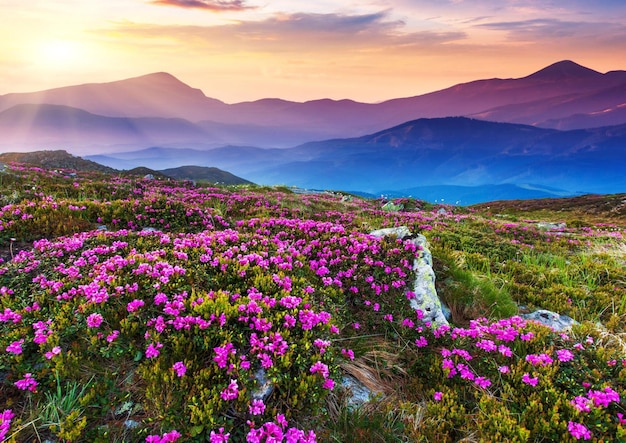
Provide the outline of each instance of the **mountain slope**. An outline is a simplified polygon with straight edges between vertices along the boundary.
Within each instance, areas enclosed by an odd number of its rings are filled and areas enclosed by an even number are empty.
[[[56,151],[39,151],[23,153],[17,153],[13,152],[5,153],[0,153],[0,161],[7,163],[15,162],[27,164],[45,168],[52,168],[69,169],[79,171],[95,171],[109,173],[117,172],[112,168],[108,167],[95,162],[71,155],[66,150],[58,150]]]
[[[285,184],[316,189],[335,189],[366,192],[376,195],[381,193],[428,186],[456,186],[517,185],[523,189],[521,196],[526,196],[529,188],[539,188],[551,193],[572,195],[581,192],[616,193],[626,190],[626,125],[588,130],[560,131],[524,125],[490,122],[457,117],[436,119],[419,119],[363,137],[307,143],[291,149],[270,150],[248,147],[231,146],[205,151],[180,151],[162,148],[112,155],[97,160],[112,166],[117,161],[158,166],[170,162],[181,165],[191,162],[223,168],[260,184]]]
[[[208,97],[166,73],[158,73],[115,82],[73,86],[32,93],[0,95],[0,112],[18,105],[48,105],[67,106],[105,117],[142,118],[180,118],[196,124],[211,135],[207,143],[215,147],[217,143],[285,148],[309,141],[362,136],[416,119],[455,116],[468,116],[481,119],[567,129],[592,127],[600,125],[626,123],[623,108],[626,104],[626,71],[613,71],[603,74],[567,60],[553,64],[525,77],[514,79],[486,79],[456,85],[449,88],[417,96],[390,100],[375,104],[360,103],[350,100],[314,100],[301,103],[277,99],[264,99],[250,102],[227,104]],[[26,134],[26,127],[7,128],[9,139],[16,132]],[[168,140],[189,147],[181,140],[170,131]],[[152,144],[136,142],[136,148],[148,147]]]
[[[171,168],[159,171],[160,172],[170,177],[181,180],[206,181],[217,184],[233,185],[252,184],[252,182],[241,178],[215,167],[189,166],[183,166],[176,168]]]
[[[95,83],[66,87],[31,93],[17,93],[0,96],[0,111],[19,104],[49,104],[67,106],[81,109],[96,114],[112,117],[175,117],[193,120],[200,120],[214,110],[218,111],[225,106],[221,101],[207,97],[198,89],[191,88],[168,73],[161,72],[108,83]]]
[[[122,143],[143,145],[158,142],[164,143],[173,141],[180,142],[188,141],[199,142],[206,142],[213,139],[205,130],[183,119],[165,118],[137,118],[109,117],[93,114],[80,109],[57,105],[38,105],[29,104],[14,106],[0,113],[0,130],[4,136],[0,140],[0,146],[12,147],[21,145],[29,147],[54,145],[72,147],[81,147],[86,144],[108,144],[113,145]]]

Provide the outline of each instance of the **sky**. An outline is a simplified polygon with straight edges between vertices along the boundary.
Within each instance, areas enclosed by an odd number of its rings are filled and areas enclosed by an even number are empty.
[[[557,61],[568,59],[601,72],[626,68],[626,0],[615,0],[183,0],[0,0],[0,95],[12,92],[28,92],[78,84],[114,81],[165,70],[210,97],[233,103],[271,97],[299,101],[326,98],[373,102],[418,95],[476,79],[523,77]]]

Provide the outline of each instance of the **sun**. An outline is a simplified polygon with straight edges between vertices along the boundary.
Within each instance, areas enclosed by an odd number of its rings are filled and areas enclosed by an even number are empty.
[[[79,42],[71,40],[57,39],[44,41],[39,43],[36,56],[38,62],[47,67],[57,67],[80,64],[84,59],[86,55],[84,46]]]

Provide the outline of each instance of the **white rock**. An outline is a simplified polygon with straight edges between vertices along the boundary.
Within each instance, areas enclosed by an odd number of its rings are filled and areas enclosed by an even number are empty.
[[[433,327],[437,327],[441,325],[448,325],[448,322],[443,312],[442,305],[435,288],[435,275],[432,265],[432,256],[426,238],[420,234],[414,236],[406,226],[381,229],[370,232],[370,235],[380,238],[385,236],[394,235],[399,238],[404,239],[411,236],[410,241],[417,246],[420,251],[419,255],[414,261],[413,266],[416,276],[413,286],[413,291],[416,297],[410,300],[411,307],[415,310],[420,310],[424,314],[423,321],[431,323]]]

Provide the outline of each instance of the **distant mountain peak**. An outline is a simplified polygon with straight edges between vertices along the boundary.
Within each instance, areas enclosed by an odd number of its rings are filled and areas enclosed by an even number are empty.
[[[564,60],[555,63],[544,68],[524,78],[527,79],[531,79],[555,81],[555,80],[578,79],[586,79],[603,75],[599,72],[578,64],[570,60]]]

